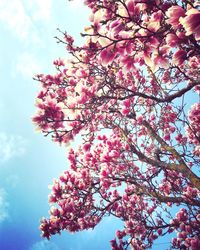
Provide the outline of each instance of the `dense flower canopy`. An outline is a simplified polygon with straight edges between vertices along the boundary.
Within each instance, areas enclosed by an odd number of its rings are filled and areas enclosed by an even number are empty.
[[[73,141],[80,142],[76,148],[71,147],[67,153],[70,167],[53,183],[49,201],[51,206],[49,219],[42,219],[40,228],[44,237],[48,238],[64,230],[74,232],[95,227],[106,216],[112,215],[124,222],[124,228],[117,231],[111,243],[111,248],[117,250],[130,248],[139,250],[151,247],[156,239],[173,232],[172,247],[176,249],[200,249],[200,180],[199,175],[200,153],[200,105],[198,101],[200,90],[200,7],[199,1],[135,0],[85,0],[85,4],[91,9],[90,26],[84,29],[85,44],[81,47],[76,46],[72,37],[65,32],[61,32],[64,38],[57,38],[59,43],[63,43],[71,56],[70,60],[57,59],[53,62],[58,72],[53,75],[39,74],[36,78],[41,84],[42,89],[38,95],[36,104],[38,111],[33,120],[37,127],[46,135],[51,135],[55,142],[68,145]]]

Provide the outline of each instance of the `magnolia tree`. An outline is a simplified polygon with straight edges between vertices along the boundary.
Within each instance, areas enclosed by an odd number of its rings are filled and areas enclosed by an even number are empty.
[[[200,249],[200,180],[199,176],[200,152],[200,105],[198,101],[200,89],[200,2],[191,0],[174,1],[162,0],[85,0],[85,4],[91,9],[90,24],[82,35],[86,39],[82,47],[76,46],[72,37],[65,32],[61,32],[62,37],[57,39],[58,43],[63,43],[71,56],[70,60],[55,59],[56,74],[50,75],[39,74],[35,77],[41,84],[41,91],[38,95],[36,104],[38,112],[33,119],[37,127],[46,135],[52,136],[53,141],[69,146],[73,140],[79,146],[67,148],[69,167],[53,184],[49,197],[50,209],[50,217],[42,219],[40,227],[43,237],[49,239],[53,235],[65,230],[72,232],[93,228],[106,216],[118,217],[123,223],[124,227],[119,229],[110,241],[112,249],[118,250],[131,248],[137,250],[152,247],[155,240],[167,234],[171,234],[171,247],[175,249]]]

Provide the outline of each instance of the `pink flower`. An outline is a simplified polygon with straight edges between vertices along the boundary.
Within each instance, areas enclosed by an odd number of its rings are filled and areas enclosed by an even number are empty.
[[[200,137],[200,105],[200,101],[192,106],[190,111],[189,114],[190,127],[187,127],[186,130],[187,137],[188,137],[190,142],[198,146],[199,145],[199,141],[196,139]]]
[[[127,8],[130,15],[133,16],[135,11],[135,1],[133,0],[129,0],[127,4]]]
[[[160,27],[160,25],[163,15],[161,11],[160,10],[152,14],[151,18],[150,18],[148,26],[147,26],[149,30],[156,32]]]
[[[123,101],[123,105],[127,108],[130,108],[131,103],[129,99],[127,99]]]
[[[130,109],[128,108],[122,110],[122,114],[126,116],[127,115],[130,113]]]
[[[64,61],[63,60],[59,58],[60,59],[54,60],[53,64],[56,66],[60,67],[61,66],[65,66]]]
[[[126,69],[128,71],[130,71],[133,67],[134,69],[134,62],[133,58],[129,56],[124,56],[126,57],[123,57],[121,61]]]
[[[144,118],[141,114],[140,116],[137,117],[137,123],[140,124],[143,122]]]
[[[200,156],[200,146],[196,146],[194,152],[195,155]]]
[[[187,57],[187,53],[183,50],[178,50],[178,52],[177,50],[173,56],[172,60],[174,64],[178,66],[179,65],[180,65],[184,62]]]
[[[154,58],[153,62],[154,60],[155,65],[159,65],[160,69],[161,68],[167,69],[169,66],[168,60],[164,57],[160,55],[158,55]]]
[[[172,46],[170,47],[174,47],[179,44],[180,40],[175,34],[169,33],[166,37],[166,41],[167,45]]]
[[[192,250],[196,250],[199,249],[200,245],[200,240],[199,239],[195,239],[195,238],[191,240],[191,244]]]
[[[180,25],[179,18],[185,16],[185,11],[182,7],[178,6],[173,6],[169,8],[166,13],[167,17],[169,17],[168,22],[170,24],[174,27],[172,28],[178,28]]]
[[[101,176],[104,178],[106,178],[108,175],[108,173],[104,168],[101,172]]]
[[[180,18],[180,22],[183,26],[186,31],[186,35],[189,36],[193,34],[196,40],[199,41],[200,39],[200,11],[196,9],[192,8],[186,12],[186,17],[182,18]]]
[[[116,235],[118,239],[122,239],[125,235],[125,232],[118,230],[116,231]]]
[[[120,20],[116,20],[112,22],[110,26],[111,29],[114,36],[114,37],[119,34],[119,32],[123,30],[124,26],[124,25]]]
[[[91,146],[91,144],[87,143],[86,144],[85,143],[83,147],[84,151],[89,151]]]
[[[114,59],[115,55],[115,54],[112,50],[108,49],[105,49],[101,51],[100,56],[102,63],[103,66],[105,66],[109,64]]]
[[[169,141],[171,139],[169,134],[165,134],[167,135],[164,135],[163,139]]]

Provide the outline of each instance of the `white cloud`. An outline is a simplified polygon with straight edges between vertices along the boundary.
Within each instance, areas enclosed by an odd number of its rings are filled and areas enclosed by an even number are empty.
[[[6,202],[6,193],[4,189],[2,188],[0,188],[0,223],[4,221],[7,217],[8,219],[8,202]]]
[[[26,14],[22,1],[18,0],[6,1],[8,0],[1,0],[0,3],[0,20],[7,24],[8,28],[12,30],[16,35],[22,39],[22,40],[27,38],[29,36],[31,29],[32,31],[33,25],[30,16]]]
[[[50,242],[46,240],[42,240],[42,241],[37,242],[30,247],[29,250],[60,250],[60,248],[54,243]]]
[[[28,0],[30,1],[24,0],[25,1],[19,0],[14,0],[10,1],[6,0],[0,0],[0,21],[2,21],[4,25],[3,26],[11,30],[20,40],[25,41],[29,41],[32,43],[41,43],[40,37],[37,30],[36,25],[38,21],[45,21],[45,22],[50,20],[51,14],[52,4],[52,0]],[[39,23],[41,27],[41,22]]]
[[[14,74],[16,71],[18,72],[24,77],[25,77],[29,78],[34,76],[34,75],[39,73],[42,72],[42,68],[41,59],[40,60],[35,56],[32,54],[26,52],[24,53],[23,53],[18,57],[16,63],[15,61],[15,65]]]
[[[33,20],[38,21],[42,20],[43,21],[49,21],[51,17],[52,7],[52,0],[31,0],[27,1],[25,0],[24,3],[28,10],[31,11],[31,15],[33,19]]]
[[[11,158],[20,156],[24,154],[26,150],[26,146],[27,142],[24,138],[18,135],[8,135],[5,133],[0,132],[0,161],[1,163],[11,159]]]
[[[70,0],[72,1],[68,1],[67,4],[69,7],[76,9],[80,7],[83,7],[83,0]]]

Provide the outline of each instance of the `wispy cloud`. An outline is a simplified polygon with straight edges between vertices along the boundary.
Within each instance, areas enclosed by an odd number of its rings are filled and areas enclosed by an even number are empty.
[[[25,0],[24,3],[28,10],[29,11],[31,12],[32,19],[35,21],[49,21],[51,17],[52,9],[52,0],[31,0],[27,1]]]
[[[0,21],[3,22],[5,28],[9,29],[12,33],[16,35],[19,39],[23,41],[23,42],[28,41],[32,43],[40,43],[40,37],[37,30],[36,26],[38,21],[45,21],[45,22],[50,20],[52,5],[52,0],[28,0],[30,1],[24,0],[25,1],[19,0],[14,0],[10,1],[6,0],[0,0]]]
[[[81,0],[71,0],[73,1],[68,1],[67,3],[68,7],[76,9],[78,8],[82,8],[83,6],[83,1]]]
[[[8,202],[6,200],[6,193],[4,189],[2,188],[0,188],[0,223],[4,221],[7,217],[8,219]]]
[[[26,12],[23,4],[22,1],[18,0],[6,1],[8,0],[1,0],[0,3],[0,19],[3,23],[7,25],[7,29],[8,28],[16,35],[23,40],[24,39],[25,39],[30,36],[30,32],[33,28],[33,25],[30,16],[26,14]]]
[[[25,153],[27,144],[27,141],[22,137],[18,135],[7,135],[6,133],[0,132],[0,163],[4,162],[11,159],[11,158],[21,156]]]
[[[23,77],[28,78],[33,77],[36,73],[40,73],[42,71],[42,67],[41,58],[40,60],[33,55],[33,54],[26,52],[25,52],[21,54],[20,55],[14,63],[14,73],[13,71],[14,75],[16,72],[20,73]]]
[[[50,242],[46,240],[42,240],[42,241],[37,242],[30,247],[29,250],[60,250],[60,248],[54,243]]]

